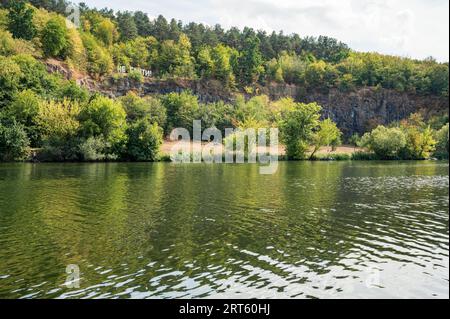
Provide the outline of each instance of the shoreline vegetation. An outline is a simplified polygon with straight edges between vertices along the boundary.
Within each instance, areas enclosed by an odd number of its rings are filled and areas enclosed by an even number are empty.
[[[174,128],[183,128],[192,133],[194,120],[201,120],[205,127],[213,127],[223,132],[227,127],[240,130],[263,129],[278,128],[280,140],[284,147],[279,159],[298,160],[333,160],[366,159],[399,160],[448,159],[449,149],[448,113],[430,116],[422,109],[385,126],[375,121],[362,132],[351,132],[344,135],[336,122],[318,103],[301,103],[298,98],[287,97],[274,100],[258,93],[258,88],[272,83],[295,85],[306,91],[336,89],[349,93],[364,87],[389,89],[418,95],[448,99],[449,76],[447,63],[440,63],[431,58],[422,61],[373,53],[354,52],[344,43],[325,36],[316,38],[278,33],[269,34],[249,28],[224,30],[219,25],[212,28],[197,23],[185,24],[173,20],[169,23],[162,15],[152,22],[143,12],[114,12],[108,9],[94,9],[81,5],[80,25],[71,25],[64,15],[68,1],[10,0],[1,2],[0,11],[0,162],[23,161],[29,159],[42,162],[158,161],[168,159],[164,139],[169,136]],[[73,74],[84,75],[99,82],[107,77],[125,76],[136,82],[143,82],[143,74],[135,70],[144,70],[156,80],[173,79],[197,79],[218,81],[222,87],[236,93],[234,100],[205,103],[188,90],[141,96],[133,91],[114,99],[88,89],[47,69],[46,61],[63,61]],[[340,152],[342,145],[351,145],[359,152]],[[117,76],[118,69],[135,71]],[[231,138],[236,141],[240,133],[235,133]],[[323,152],[328,147],[337,152]]]

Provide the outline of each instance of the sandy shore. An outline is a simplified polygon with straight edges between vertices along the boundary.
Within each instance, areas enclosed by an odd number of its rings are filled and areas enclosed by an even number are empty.
[[[191,149],[195,151],[201,151],[202,147],[206,146],[209,143],[203,142],[204,143],[194,142],[185,142],[184,144],[177,144],[182,142],[176,142],[165,140],[161,148],[161,153],[165,155],[169,154],[174,146],[178,145],[178,146],[182,145],[184,147],[190,147],[189,143],[192,144]],[[347,154],[351,155],[355,152],[364,150],[361,148],[354,147],[352,146],[345,145],[338,147],[334,152],[331,147],[324,147],[320,149],[317,153],[318,155],[325,154]],[[214,153],[219,152],[223,152],[224,148],[222,144],[219,144],[210,146],[214,149]],[[283,145],[279,145],[278,150],[278,156],[282,156],[285,155],[285,148]]]

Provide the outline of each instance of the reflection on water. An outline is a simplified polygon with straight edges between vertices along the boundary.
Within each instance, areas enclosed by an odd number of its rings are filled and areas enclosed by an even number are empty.
[[[282,163],[274,176],[260,175],[258,165],[95,164],[0,164],[0,298],[256,298],[344,298],[348,297],[379,298],[435,297],[449,298],[449,185],[448,162],[386,163],[371,162],[339,163]],[[81,272],[80,288],[66,288],[66,267],[70,264],[79,265]]]

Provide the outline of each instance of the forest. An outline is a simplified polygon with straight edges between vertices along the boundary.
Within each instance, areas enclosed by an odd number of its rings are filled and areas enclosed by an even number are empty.
[[[56,74],[48,73],[44,63],[48,58],[63,61],[77,72],[84,73],[99,81],[106,77],[127,76],[137,81],[144,81],[142,73],[117,74],[117,67],[149,69],[155,79],[216,80],[232,92],[251,92],[255,86],[276,83],[294,84],[309,90],[323,90],[334,88],[347,92],[363,87],[377,87],[415,94],[448,97],[448,63],[440,63],[432,58],[418,60],[375,53],[353,51],[345,44],[329,37],[301,37],[297,34],[271,33],[250,28],[224,30],[220,25],[210,26],[193,22],[186,24],[160,15],[152,21],[144,12],[115,12],[109,9],[98,9],[80,5],[80,26],[66,24],[65,16],[68,3],[62,0],[1,1],[0,14],[0,161],[25,160],[37,149],[42,160],[63,161],[86,161],[109,160],[152,161],[160,159],[159,146],[174,127],[190,127],[194,119],[202,119],[206,126],[244,128],[278,127],[289,159],[314,159],[316,151],[323,146],[335,147],[343,142],[341,133],[333,120],[321,118],[321,107],[315,103],[305,104],[287,98],[272,102],[267,96],[255,96],[247,100],[238,93],[234,102],[200,103],[197,97],[189,91],[141,97],[132,92],[120,98],[112,99],[86,89]],[[367,152],[354,154],[354,159],[424,159],[432,157],[448,158],[448,117],[425,121],[418,113],[388,127],[381,126],[361,137],[353,136],[348,142],[365,148]]]

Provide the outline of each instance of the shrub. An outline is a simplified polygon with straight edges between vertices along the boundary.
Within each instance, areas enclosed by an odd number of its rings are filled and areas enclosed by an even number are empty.
[[[106,155],[107,149],[108,151],[109,146],[102,137],[90,137],[80,144],[79,149],[80,155],[80,159],[86,161],[99,161],[107,159],[115,159],[115,156],[110,156]]]
[[[71,44],[67,28],[63,19],[59,18],[51,18],[47,23],[42,32],[41,38],[41,42],[43,47],[44,53],[47,57],[56,57],[64,59],[70,55],[71,51]]]
[[[310,160],[317,161],[347,161],[352,159],[352,156],[349,154],[345,154],[332,153],[328,154],[317,154],[310,158]]]
[[[159,100],[156,98],[149,96],[142,98],[130,91],[127,95],[123,96],[120,100],[126,112],[127,116],[127,121],[131,122],[142,119],[147,119],[151,123],[157,123],[161,127],[165,126],[167,117],[166,110]]]
[[[59,87],[57,95],[58,95],[58,98],[62,100],[67,99],[71,101],[75,101],[81,103],[83,103],[88,102],[89,96],[90,95],[88,90],[78,85],[73,81],[72,80],[70,81],[64,81],[62,85]]]
[[[45,161],[77,161],[80,159],[79,152],[79,148],[80,140],[75,136],[69,136],[63,137],[55,135],[46,137],[43,143],[42,150],[39,155],[40,160]]]
[[[135,82],[140,84],[141,83],[144,81],[144,78],[141,72],[136,70],[134,70],[130,72],[129,71],[128,78],[131,80]]]
[[[127,130],[128,141],[127,144],[125,157],[130,160],[139,161],[153,161],[157,160],[160,146],[162,143],[162,129],[156,124],[151,124],[145,120],[138,120],[138,121],[130,125]]]
[[[18,64],[13,61],[12,59],[0,56],[0,109],[4,106],[9,104],[18,90],[20,78],[21,78],[22,74],[21,70]]]
[[[315,154],[321,147],[326,146],[333,146],[333,148],[337,147],[341,143],[341,139],[342,133],[338,128],[336,124],[330,119],[326,119],[320,122],[319,125],[318,131],[315,132],[312,138],[312,140],[314,147],[313,151],[309,157],[313,158]]]
[[[371,132],[364,135],[361,142],[363,146],[374,152],[380,159],[394,159],[399,157],[401,151],[406,147],[407,141],[405,133],[399,128],[387,128],[383,126],[379,126]]]
[[[0,113],[0,161],[9,161],[22,160],[26,158],[29,152],[29,140],[26,133],[23,125],[16,122],[15,119],[11,118]]]
[[[365,161],[373,160],[377,160],[378,158],[375,154],[375,153],[359,151],[352,153],[351,158],[351,160],[360,160],[362,161],[367,160]]]
[[[192,124],[193,120],[195,120],[199,110],[199,105],[197,97],[189,91],[184,91],[181,93],[170,93],[166,95],[162,96],[161,101],[163,105],[167,111],[167,123],[165,129],[166,134],[170,133],[172,129],[177,128],[185,128],[192,131]]]
[[[121,103],[102,96],[97,96],[88,104],[82,108],[79,118],[81,123],[81,130],[82,134],[85,138],[94,137],[103,137],[104,139],[110,146],[107,154],[119,154],[126,141],[126,136],[125,132],[126,128],[126,114]]]
[[[23,90],[26,89],[30,89],[41,95],[53,96],[56,92],[61,80],[58,76],[48,73],[44,64],[33,57],[29,55],[23,54],[12,56],[12,60],[20,67],[21,72],[19,80],[19,88]]]
[[[87,70],[91,75],[102,76],[111,72],[114,66],[112,58],[108,51],[99,44],[95,38],[91,35],[87,33],[83,33],[82,36],[83,45],[85,46],[86,50],[88,63],[87,64]]]
[[[406,146],[404,150],[401,154],[401,157],[405,159],[428,159],[434,152],[436,148],[436,142],[433,136],[433,132],[430,127],[422,129],[419,127],[408,127],[404,129],[407,141]]]
[[[39,113],[39,107],[41,102],[41,98],[36,95],[33,91],[29,90],[25,90],[15,95],[14,99],[10,105],[5,108],[5,113],[17,120],[17,122],[23,125],[31,142],[32,146],[38,146],[40,139],[39,129],[37,126],[36,120]]]
[[[436,150],[434,154],[437,158],[442,159],[448,159],[449,157],[449,125],[448,123],[442,127],[436,134],[437,145],[436,146]]]
[[[9,30],[15,38],[21,38],[27,40],[33,39],[36,34],[36,29],[33,22],[34,9],[28,6],[25,1],[20,0],[16,1],[12,1],[10,4],[8,17],[9,19]]]

